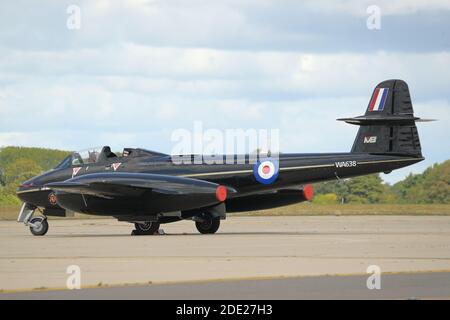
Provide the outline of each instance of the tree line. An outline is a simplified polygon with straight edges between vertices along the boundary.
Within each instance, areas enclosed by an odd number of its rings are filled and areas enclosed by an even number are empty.
[[[450,203],[450,159],[442,163],[433,165],[427,168],[423,173],[417,174],[410,174],[404,179],[392,185],[383,182],[379,174],[375,174],[336,181],[323,182],[315,185],[316,196],[314,200],[315,203],[356,203],[360,204],[371,203],[369,204],[384,203],[419,204],[428,204],[437,203],[441,204]]]
[[[40,148],[16,147],[5,147],[0,149],[0,205],[13,205],[20,204],[20,200],[15,195],[16,188],[25,181],[37,175],[54,167],[71,152],[65,151]]]

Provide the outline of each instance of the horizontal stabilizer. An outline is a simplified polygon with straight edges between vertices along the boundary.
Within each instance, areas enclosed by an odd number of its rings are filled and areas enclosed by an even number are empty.
[[[421,119],[412,115],[387,115],[385,116],[361,116],[350,118],[341,118],[336,120],[343,121],[350,124],[359,125],[414,125],[415,122],[419,121],[423,122],[430,121],[434,121],[430,119]]]
[[[399,115],[381,116],[375,115],[377,116],[362,116],[351,118],[340,118],[335,120],[339,121],[343,121],[347,123],[361,126],[374,125],[412,125],[416,122],[426,122],[437,121],[434,119],[422,119],[418,117],[414,117],[413,115]]]

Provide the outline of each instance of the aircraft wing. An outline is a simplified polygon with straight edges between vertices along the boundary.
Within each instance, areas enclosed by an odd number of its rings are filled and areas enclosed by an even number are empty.
[[[112,198],[119,196],[141,196],[147,189],[147,188],[131,186],[118,183],[108,182],[97,182],[85,183],[66,181],[68,182],[57,182],[48,184],[45,186],[55,191],[62,192],[78,194],[97,196],[97,197]]]
[[[62,182],[55,182],[46,184],[46,187],[58,192],[72,193],[95,196],[104,198],[127,197],[139,197],[149,193],[178,196],[189,195],[212,195],[219,200],[226,197],[227,191],[235,192],[235,190],[206,181],[188,178],[157,174],[133,173],[95,173],[85,175]]]
[[[142,214],[146,215],[164,212],[174,212],[192,210],[220,205],[226,200],[228,193],[235,193],[234,189],[206,181],[188,178],[158,174],[120,172],[89,173],[63,182],[48,183],[44,185],[55,192],[58,205],[64,209],[79,212],[106,212],[110,215],[137,215]]]

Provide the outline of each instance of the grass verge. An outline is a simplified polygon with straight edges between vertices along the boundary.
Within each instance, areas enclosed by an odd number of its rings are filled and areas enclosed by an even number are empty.
[[[437,215],[450,216],[450,204],[360,204],[346,204],[322,205],[307,203],[303,203],[269,210],[248,212],[233,214],[235,216],[314,216],[337,215],[407,215],[416,216]],[[21,207],[15,206],[0,206],[0,220],[15,220]],[[79,219],[100,218],[99,216],[95,216],[80,214],[76,214],[74,218]]]
[[[323,205],[307,203],[303,203],[269,210],[240,213],[236,215],[257,216],[294,216],[311,215],[315,216],[326,215],[413,215],[417,216],[422,215],[450,215],[450,204],[373,204],[341,204]]]

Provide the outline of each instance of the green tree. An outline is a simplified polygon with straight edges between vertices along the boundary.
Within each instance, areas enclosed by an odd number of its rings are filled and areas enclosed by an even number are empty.
[[[15,192],[18,185],[28,179],[42,172],[54,167],[70,153],[66,151],[38,148],[16,147],[5,147],[0,149],[0,205],[9,204],[15,204],[19,202]]]
[[[397,195],[400,201],[406,203],[450,203],[450,159],[440,164],[435,164],[427,169],[421,174],[411,174],[406,178],[404,180],[397,183],[392,187],[393,192]]]
[[[320,183],[317,184],[315,190],[317,195],[335,194],[337,197],[337,202],[354,203],[380,203],[395,202],[395,196],[391,193],[389,185],[383,183],[382,179],[380,178],[379,174],[373,174],[371,175],[363,176],[347,179],[336,181],[332,181]]]
[[[31,159],[44,170],[48,170],[54,167],[71,152],[66,151],[49,149],[40,148],[18,147],[5,147],[0,149],[0,168],[4,168],[15,161],[22,158],[27,159]]]
[[[326,194],[320,194],[315,197],[314,196],[313,202],[317,204],[335,204],[338,202],[338,198],[336,194],[334,193],[328,193]]]
[[[8,165],[4,168],[5,181],[6,185],[5,190],[7,193],[14,194],[16,188],[23,182],[41,173],[43,169],[33,161],[34,160],[21,158],[16,160],[12,163]]]
[[[345,180],[341,180],[335,181],[337,180],[333,181],[329,181],[318,183],[314,186],[315,192],[318,195],[335,194],[337,199],[336,201],[340,203],[343,198],[345,202],[345,199],[348,197],[349,193],[349,189],[347,185]]]
[[[348,180],[346,183],[349,189],[349,194],[347,198],[347,202],[354,203],[378,203],[387,201],[387,194],[389,191],[387,186],[383,184],[382,180],[378,174],[373,174],[371,175],[356,177]]]
[[[4,175],[4,171],[1,167],[0,169],[0,187],[4,187],[6,184],[6,177]]]

